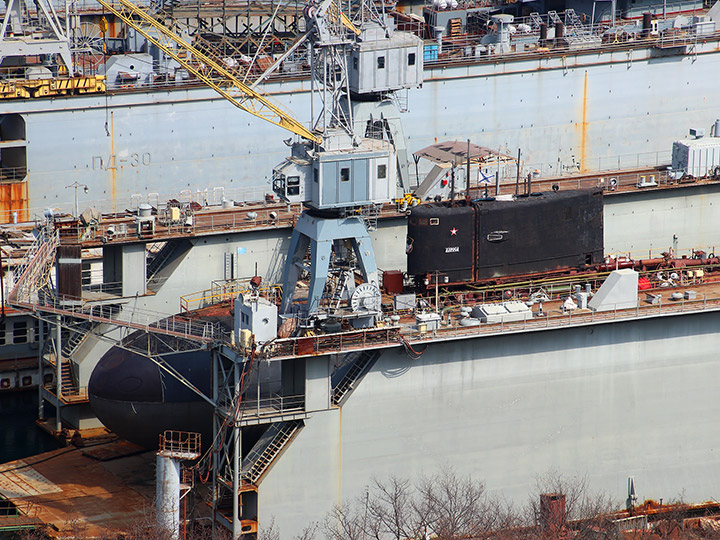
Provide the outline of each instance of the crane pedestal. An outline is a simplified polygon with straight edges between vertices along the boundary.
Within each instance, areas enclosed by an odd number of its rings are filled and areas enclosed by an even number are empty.
[[[310,279],[307,300],[301,308],[305,316],[314,316],[318,314],[328,278],[330,265],[334,246],[343,244],[351,246],[354,252],[357,264],[365,283],[378,286],[378,271],[371,240],[366,226],[360,216],[332,218],[315,217],[306,211],[300,217],[293,231],[283,277],[283,296],[281,310],[284,315],[295,311],[292,302],[296,286],[303,270],[309,271]],[[309,267],[304,263],[309,246],[310,256]]]

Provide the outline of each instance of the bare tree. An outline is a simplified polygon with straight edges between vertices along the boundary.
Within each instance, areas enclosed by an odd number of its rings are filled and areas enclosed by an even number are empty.
[[[317,531],[319,527],[319,523],[315,522],[311,522],[299,535],[295,536],[295,540],[314,540]]]
[[[487,497],[483,483],[474,480],[469,476],[459,476],[451,469],[445,469],[436,475],[428,478],[422,478],[418,485],[419,496],[425,500],[425,506],[430,510],[428,520],[433,531],[440,540],[450,540],[463,537],[482,537],[494,530],[498,522],[498,502]]]
[[[267,526],[259,528],[258,533],[258,540],[280,540],[280,536],[279,532],[276,527],[274,518],[272,518]]]
[[[537,477],[535,489],[528,503],[527,513],[529,524],[541,529],[546,525],[543,521],[548,518],[542,515],[540,500],[542,494],[559,494],[564,498],[564,509],[561,516],[556,515],[554,519],[561,519],[559,526],[569,526],[570,522],[577,538],[584,538],[588,537],[597,538],[603,536],[603,532],[608,530],[607,516],[618,507],[611,497],[602,492],[590,492],[587,475],[567,477],[552,468],[544,475]]]
[[[374,478],[372,497],[369,491],[366,492],[365,506],[367,510],[368,518],[365,528],[369,536],[373,538],[381,538],[384,531],[389,537],[399,540],[406,538],[412,538],[416,531],[412,524],[414,520],[412,500],[413,490],[410,481],[391,476],[387,485]]]
[[[321,526],[324,535],[327,540],[364,540],[365,533],[364,528],[364,515],[358,508],[357,504],[346,503],[336,506],[328,515]]]

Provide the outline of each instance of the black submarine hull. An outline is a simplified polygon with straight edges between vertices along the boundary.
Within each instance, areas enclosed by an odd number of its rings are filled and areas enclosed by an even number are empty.
[[[186,384],[160,367],[156,362],[146,356],[118,347],[114,347],[100,359],[91,376],[88,387],[91,407],[102,423],[120,437],[150,449],[157,447],[160,434],[167,430],[187,431],[200,433],[204,441],[211,441],[213,408]],[[190,351],[167,353],[157,357],[160,361],[165,362],[205,395],[211,396],[212,366],[210,352],[204,349]]]
[[[602,189],[563,191],[535,194],[510,200],[489,199],[457,203],[429,203],[412,208],[408,221],[407,260],[407,274],[415,276],[423,276],[437,272],[444,273],[452,283],[475,282],[501,277],[554,271],[565,268],[585,268],[602,262],[604,258],[603,215]]]

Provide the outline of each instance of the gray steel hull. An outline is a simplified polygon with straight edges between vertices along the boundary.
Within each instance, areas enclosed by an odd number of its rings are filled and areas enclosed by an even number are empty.
[[[298,534],[309,522],[321,519],[335,504],[362,496],[373,478],[386,481],[391,475],[412,480],[448,467],[486,483],[486,488],[522,506],[535,486],[536,477],[553,469],[567,477],[587,475],[592,490],[603,491],[622,504],[627,494],[627,478],[634,475],[640,500],[681,497],[692,502],[714,498],[720,470],[719,435],[715,427],[720,408],[717,392],[720,362],[717,355],[719,312],[632,321],[431,344],[419,360],[411,360],[401,348],[384,352],[342,408],[315,413],[262,480],[259,491],[260,524],[268,524],[273,518],[283,537]]]
[[[720,55],[715,42],[697,43],[692,53],[667,53],[648,46],[599,51],[569,52],[564,56],[526,55],[492,62],[426,67],[423,87],[410,92],[410,112],[399,114],[409,152],[438,141],[467,139],[514,155],[520,147],[525,170],[538,170],[544,175],[570,171],[603,169],[669,162],[672,141],[683,137],[689,126],[709,127],[720,113],[713,76],[720,67]],[[287,132],[238,110],[205,88],[125,92],[108,95],[3,102],[0,113],[23,115],[26,125],[28,202],[31,217],[49,206],[72,210],[74,191],[65,187],[75,181],[89,185],[88,193],[79,193],[80,206],[95,205],[106,211],[134,206],[140,201],[163,201],[170,197],[218,202],[223,196],[237,200],[256,200],[270,190],[271,169],[287,155],[288,149],[282,142]],[[302,120],[310,120],[309,80],[266,83],[264,90]]]

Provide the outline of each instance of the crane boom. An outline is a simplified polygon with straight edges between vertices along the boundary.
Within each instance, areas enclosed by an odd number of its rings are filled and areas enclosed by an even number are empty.
[[[322,138],[308,129],[291,115],[272,102],[268,98],[241,81],[222,65],[194,47],[137,6],[128,0],[99,0],[100,4],[159,48],[183,67],[238,108],[285,129],[310,141],[321,144]],[[148,30],[156,30],[157,36]],[[195,62],[190,62],[188,58],[193,58]],[[173,42],[178,48],[172,47]]]

